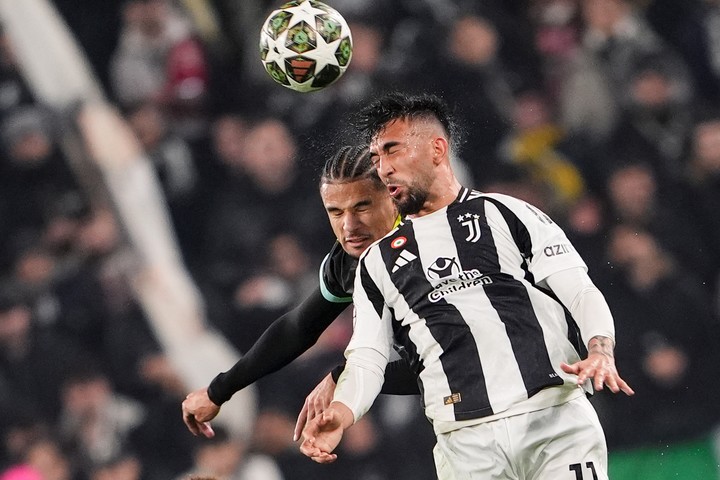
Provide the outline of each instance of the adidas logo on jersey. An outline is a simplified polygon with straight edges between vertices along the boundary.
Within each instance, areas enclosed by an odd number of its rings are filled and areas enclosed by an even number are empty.
[[[392,273],[394,273],[402,267],[406,265],[417,258],[417,256],[406,250],[400,251],[400,253],[393,266]]]

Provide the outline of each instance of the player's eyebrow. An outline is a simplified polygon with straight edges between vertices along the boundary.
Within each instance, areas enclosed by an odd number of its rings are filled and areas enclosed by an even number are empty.
[[[357,202],[349,207],[351,209],[356,209],[362,207],[367,207],[372,205],[372,201],[369,199],[364,199]],[[340,207],[335,205],[328,205],[325,210],[331,213],[334,212],[339,212],[344,209]]]
[[[381,149],[385,152],[389,151],[392,147],[399,145],[401,143],[398,141],[393,141],[388,141],[384,143],[381,147]]]
[[[364,207],[369,206],[372,204],[371,200],[367,199],[364,199],[357,202],[353,205],[353,208]]]
[[[373,164],[377,163],[377,159],[379,155],[379,150],[385,153],[388,153],[390,149],[400,144],[401,142],[395,140],[391,140],[382,144],[379,149],[371,149],[369,153],[370,153],[370,158]]]

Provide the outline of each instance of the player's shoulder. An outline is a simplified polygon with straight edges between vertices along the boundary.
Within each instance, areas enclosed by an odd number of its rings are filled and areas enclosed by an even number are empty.
[[[524,201],[507,194],[491,192],[483,192],[476,190],[469,190],[467,194],[464,197],[464,201],[462,195],[460,199],[465,202],[472,201],[489,201],[494,203],[498,203],[510,206],[519,205],[525,203]]]
[[[552,223],[552,221],[541,209],[530,203],[522,199],[506,194],[498,193],[471,191],[475,194],[468,194],[468,200],[473,200],[478,199],[482,201],[488,201],[498,207],[505,208],[509,210],[519,217],[523,218],[526,216],[535,217],[544,223]]]
[[[351,301],[354,275],[358,260],[347,253],[337,241],[324,259],[320,268],[320,289],[325,299],[334,303],[345,303]]]
[[[334,278],[344,277],[347,272],[352,270],[353,271],[357,264],[357,259],[348,254],[342,247],[340,243],[336,241],[331,249],[322,262],[321,270],[327,278],[333,279]]]
[[[384,236],[372,243],[360,256],[360,261],[365,261],[363,260],[374,252],[379,249],[385,248],[385,246],[392,246],[393,241],[403,234],[404,231],[409,231],[410,228],[409,221],[403,219],[390,231]]]
[[[509,204],[515,204],[522,201],[507,194],[486,192],[465,187],[462,187],[455,200],[451,205],[451,207],[456,207],[462,205],[466,205],[478,202],[485,202],[489,201],[494,203]]]
[[[345,259],[345,258],[349,256],[342,247],[338,241],[335,241],[332,247],[326,256],[326,261],[330,262],[337,261],[341,261]]]

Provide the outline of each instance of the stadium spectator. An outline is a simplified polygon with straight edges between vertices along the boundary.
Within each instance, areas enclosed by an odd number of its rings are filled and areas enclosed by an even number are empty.
[[[112,57],[110,80],[116,98],[121,106],[129,107],[149,101],[163,105],[171,116],[173,128],[184,137],[194,138],[201,134],[205,127],[205,104],[209,80],[207,58],[202,46],[196,37],[187,18],[167,0],[129,0],[123,8],[123,24],[117,48]]]
[[[3,27],[0,25],[0,115],[4,115],[22,105],[29,105],[34,103],[34,96],[31,90],[22,74],[18,65],[18,61],[12,41]]]
[[[550,203],[545,209],[555,217],[563,217],[572,204],[585,192],[585,182],[581,172],[567,153],[569,141],[564,131],[554,120],[550,105],[540,92],[527,91],[517,95],[514,100],[512,128],[501,143],[498,158],[523,170],[532,182],[545,190]]]
[[[13,393],[13,400],[16,406],[23,406],[23,410],[51,424],[56,420],[61,410],[60,393],[63,380],[79,363],[84,352],[76,338],[62,336],[49,328],[43,328],[34,320],[30,301],[18,287],[5,287],[0,298],[0,375],[7,381],[6,385]]]
[[[79,480],[82,476],[81,472],[74,463],[72,456],[72,452],[67,450],[55,436],[46,436],[34,440],[27,446],[27,450],[24,453],[24,463],[34,470],[38,472],[43,480]]]
[[[715,400],[719,392],[715,383],[706,381],[720,361],[715,347],[720,339],[720,327],[712,309],[708,293],[694,274],[671,256],[652,235],[634,225],[618,225],[612,229],[608,249],[608,258],[614,270],[604,286],[610,306],[615,314],[617,333],[627,340],[619,343],[616,349],[617,362],[622,364],[625,378],[632,383],[638,394],[630,401],[623,397],[608,399],[601,395],[597,400],[604,400],[600,407],[610,450],[610,477],[617,480],[677,478],[686,479],[713,478],[717,471],[717,462],[711,437],[720,417]]]
[[[25,105],[6,113],[0,120],[0,138],[2,142],[3,161],[0,165],[0,210],[4,219],[2,229],[8,233],[2,237],[8,238],[20,229],[39,229],[44,227],[46,210],[64,195],[79,189],[79,185],[66,159],[58,148],[55,127],[49,111],[43,108]]]
[[[171,128],[166,112],[156,103],[146,102],[137,105],[128,112],[128,120],[153,166],[168,205],[170,217],[179,241],[181,250],[190,262],[198,258],[203,211],[197,208],[199,201],[200,178],[191,146]]]
[[[141,480],[143,471],[141,462],[135,455],[125,452],[112,459],[91,468],[87,476],[89,480]]]
[[[647,5],[646,15],[654,30],[679,51],[689,68],[693,78],[693,83],[697,89],[700,96],[715,104],[720,100],[720,41],[717,32],[720,27],[720,3],[716,0],[694,0],[680,4],[671,0],[655,0]]]
[[[661,55],[650,55],[638,59],[627,79],[619,122],[609,141],[611,152],[615,152],[619,156],[622,152],[641,155],[649,161],[655,172],[656,177],[671,187],[673,181],[680,177],[683,169],[682,161],[686,151],[687,141],[692,125],[693,117],[692,112],[693,94],[689,84],[674,73],[670,57]]]
[[[231,305],[234,292],[241,283],[262,272],[266,265],[267,246],[272,238],[280,234],[297,235],[303,245],[318,245],[310,239],[316,238],[320,215],[319,202],[313,194],[315,182],[307,171],[298,164],[296,140],[286,124],[278,119],[268,118],[253,124],[243,140],[237,137],[242,134],[237,124],[227,126],[235,139],[230,142],[242,142],[242,151],[227,144],[220,144],[226,154],[219,159],[225,163],[226,175],[222,184],[218,185],[211,201],[211,214],[206,223],[205,246],[206,277],[210,287],[218,292],[226,305]],[[320,254],[311,250],[312,259]],[[217,139],[226,142],[223,136]]]
[[[620,111],[632,74],[638,68],[638,62],[649,55],[660,55],[666,58],[669,66],[668,71],[682,88],[692,88],[688,71],[682,59],[670,51],[668,47],[651,28],[645,19],[641,10],[628,0],[583,0],[580,5],[585,27],[582,33],[582,47],[571,60],[571,67],[561,89],[560,104],[562,124],[573,134],[580,134],[593,141],[607,139],[616,127],[620,117]]]
[[[690,155],[685,164],[686,170],[685,174],[689,189],[688,197],[692,199],[691,206],[707,246],[720,245],[720,218],[717,214],[717,207],[720,203],[720,113],[713,112],[700,115],[692,130]],[[713,282],[714,290],[720,294],[720,250],[716,248],[708,248],[706,260],[709,264],[711,275],[715,277]],[[720,314],[720,295],[715,302],[716,310]]]
[[[529,6],[528,12],[534,35],[533,47],[538,53],[541,64],[543,83],[543,90],[553,106],[557,105],[563,82],[567,75],[573,57],[580,46],[580,39],[582,26],[580,20],[580,4],[575,0],[534,0]]]
[[[447,38],[446,42],[434,43],[423,47],[438,49],[434,53],[435,63],[425,65],[423,73],[412,71],[403,78],[403,88],[412,91],[424,91],[441,94],[454,108],[461,123],[468,133],[464,139],[463,147],[456,153],[468,166],[472,177],[477,182],[497,173],[497,151],[501,141],[510,129],[514,107],[514,95],[517,91],[535,87],[533,81],[539,78],[537,58],[532,50],[522,48],[523,36],[509,25],[491,9],[487,12],[467,10],[460,14],[447,27],[433,26],[433,33],[429,38]],[[447,88],[447,78],[453,78],[453,88]]]
[[[105,463],[118,456],[122,449],[127,447],[131,433],[143,423],[147,413],[142,404],[116,392],[106,375],[89,361],[85,365],[76,369],[65,376],[62,389],[62,408],[58,423],[62,437],[69,444],[74,445],[80,460],[84,463],[83,467],[88,471],[93,465]]]
[[[651,167],[644,163],[631,160],[628,164],[619,166],[610,173],[606,189],[609,202],[610,214],[615,221],[637,226],[640,229],[646,229],[680,261],[704,280],[708,280],[714,274],[705,254],[707,247],[696,218],[683,213],[680,207],[684,204],[667,188],[663,189],[665,195],[661,197],[658,192],[661,188]]]
[[[224,430],[217,428],[213,438],[196,444],[193,453],[193,465],[189,471],[179,476],[176,480],[182,480],[199,476],[215,476],[227,480],[253,480],[257,479],[270,480],[284,480],[278,467],[270,457],[250,452],[247,443],[235,438],[230,437]]]

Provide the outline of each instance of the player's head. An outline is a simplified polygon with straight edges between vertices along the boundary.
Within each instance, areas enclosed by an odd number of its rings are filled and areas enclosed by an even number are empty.
[[[456,141],[457,129],[447,106],[439,97],[432,95],[408,95],[400,93],[391,93],[373,102],[360,112],[358,125],[370,146],[371,155],[381,177],[401,214],[407,215],[419,213],[438,190],[453,177],[449,162],[451,149]]]
[[[343,248],[348,254],[357,257],[372,243],[383,236],[393,228],[397,215],[397,211],[371,161],[368,148],[363,146],[343,146],[325,163],[320,182],[320,193],[334,233]]]
[[[372,102],[360,111],[356,122],[366,142],[370,144],[376,136],[391,123],[397,120],[426,121],[435,121],[442,127],[445,136],[452,149],[456,148],[459,135],[459,129],[447,104],[440,97],[430,94],[411,95],[398,92],[391,92]]]

